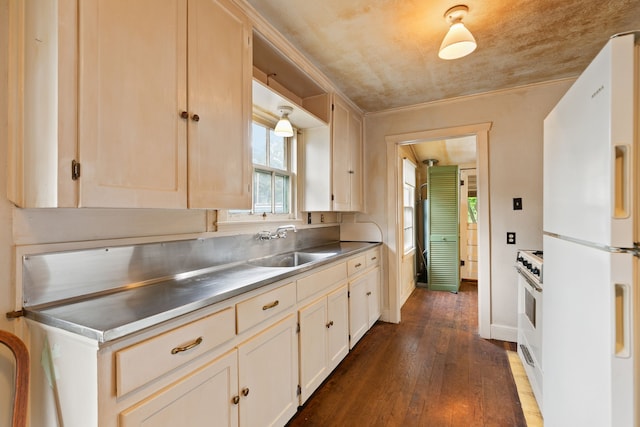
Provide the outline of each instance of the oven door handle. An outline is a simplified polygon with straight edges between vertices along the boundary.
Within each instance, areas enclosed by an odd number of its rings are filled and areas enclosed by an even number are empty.
[[[520,276],[524,278],[529,285],[537,292],[541,293],[542,291],[542,287],[541,287],[532,280],[524,273],[523,273],[519,267],[516,267],[516,269],[520,275]]]

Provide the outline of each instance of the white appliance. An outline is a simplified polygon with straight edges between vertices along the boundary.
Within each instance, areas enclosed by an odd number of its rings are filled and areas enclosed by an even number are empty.
[[[596,426],[638,426],[638,345],[640,330],[638,326],[638,210],[637,185],[639,70],[636,34],[613,36],[544,121],[544,293],[542,350],[543,368],[543,412],[545,427]]]
[[[518,250],[516,262],[518,293],[517,346],[517,351],[523,365],[533,392],[541,412],[543,408],[542,392],[543,380],[542,352],[543,296],[543,252],[538,250]]]

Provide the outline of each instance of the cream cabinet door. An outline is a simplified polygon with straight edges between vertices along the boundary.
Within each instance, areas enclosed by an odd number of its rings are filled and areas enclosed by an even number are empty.
[[[349,314],[347,286],[343,286],[327,296],[327,318],[329,326],[327,330],[328,372],[332,371],[342,360],[349,353]]]
[[[350,348],[353,348],[356,344],[368,330],[368,303],[366,294],[368,290],[368,275],[364,274],[349,283],[349,322],[350,344]]]
[[[251,208],[251,179],[252,175],[250,131],[252,108],[251,86],[252,72],[251,27],[246,16],[230,0],[189,0],[188,33],[189,138],[188,151],[188,170],[189,208]]]
[[[332,119],[332,140],[333,154],[332,158],[333,188],[333,211],[363,211],[363,198],[362,143],[362,120],[359,114],[348,106],[340,97],[334,96]]]
[[[180,118],[180,111],[187,110],[187,0],[83,0],[79,5],[79,92],[78,96],[80,181],[80,207],[150,207],[185,208],[187,203],[187,121]]]
[[[381,313],[380,308],[380,268],[376,266],[374,269],[367,273],[367,289],[368,319],[368,326],[370,329],[379,318]]]
[[[262,426],[282,426],[295,414],[298,404],[297,388],[298,382],[298,345],[296,316],[292,314],[281,321],[252,338],[238,347],[240,404],[240,425],[245,427]]]
[[[178,426],[200,427],[219,426],[238,426],[238,407],[235,399],[238,389],[237,352],[234,350],[194,372],[182,380],[162,390],[136,405],[120,413],[119,426],[124,427],[155,427]]]
[[[301,387],[300,404],[303,404],[329,374],[328,363],[328,340],[329,336],[328,331],[330,328],[327,317],[327,297],[323,297],[299,310],[300,336],[300,383]]]

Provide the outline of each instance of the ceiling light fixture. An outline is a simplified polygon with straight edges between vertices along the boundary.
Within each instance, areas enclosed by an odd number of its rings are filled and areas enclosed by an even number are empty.
[[[475,39],[469,30],[463,25],[462,20],[468,12],[468,7],[465,5],[457,5],[448,9],[444,16],[446,20],[450,23],[450,28],[441,45],[438,55],[442,59],[448,60],[461,58],[469,54],[475,50],[477,46]]]
[[[294,132],[291,124],[288,118],[289,114],[293,113],[293,108],[289,106],[279,106],[278,110],[281,116],[274,130],[274,134],[278,136],[285,137],[292,137]]]

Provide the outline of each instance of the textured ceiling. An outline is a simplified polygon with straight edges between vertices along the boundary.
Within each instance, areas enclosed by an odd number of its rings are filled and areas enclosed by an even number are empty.
[[[470,0],[462,2],[470,8],[464,23],[476,38],[479,47],[470,56],[448,62],[438,58],[437,51],[449,26],[443,17],[445,10],[461,2],[449,0],[247,0],[254,8],[335,83],[337,87],[365,112],[372,112],[437,100],[577,76],[614,33],[640,29],[640,0]]]

